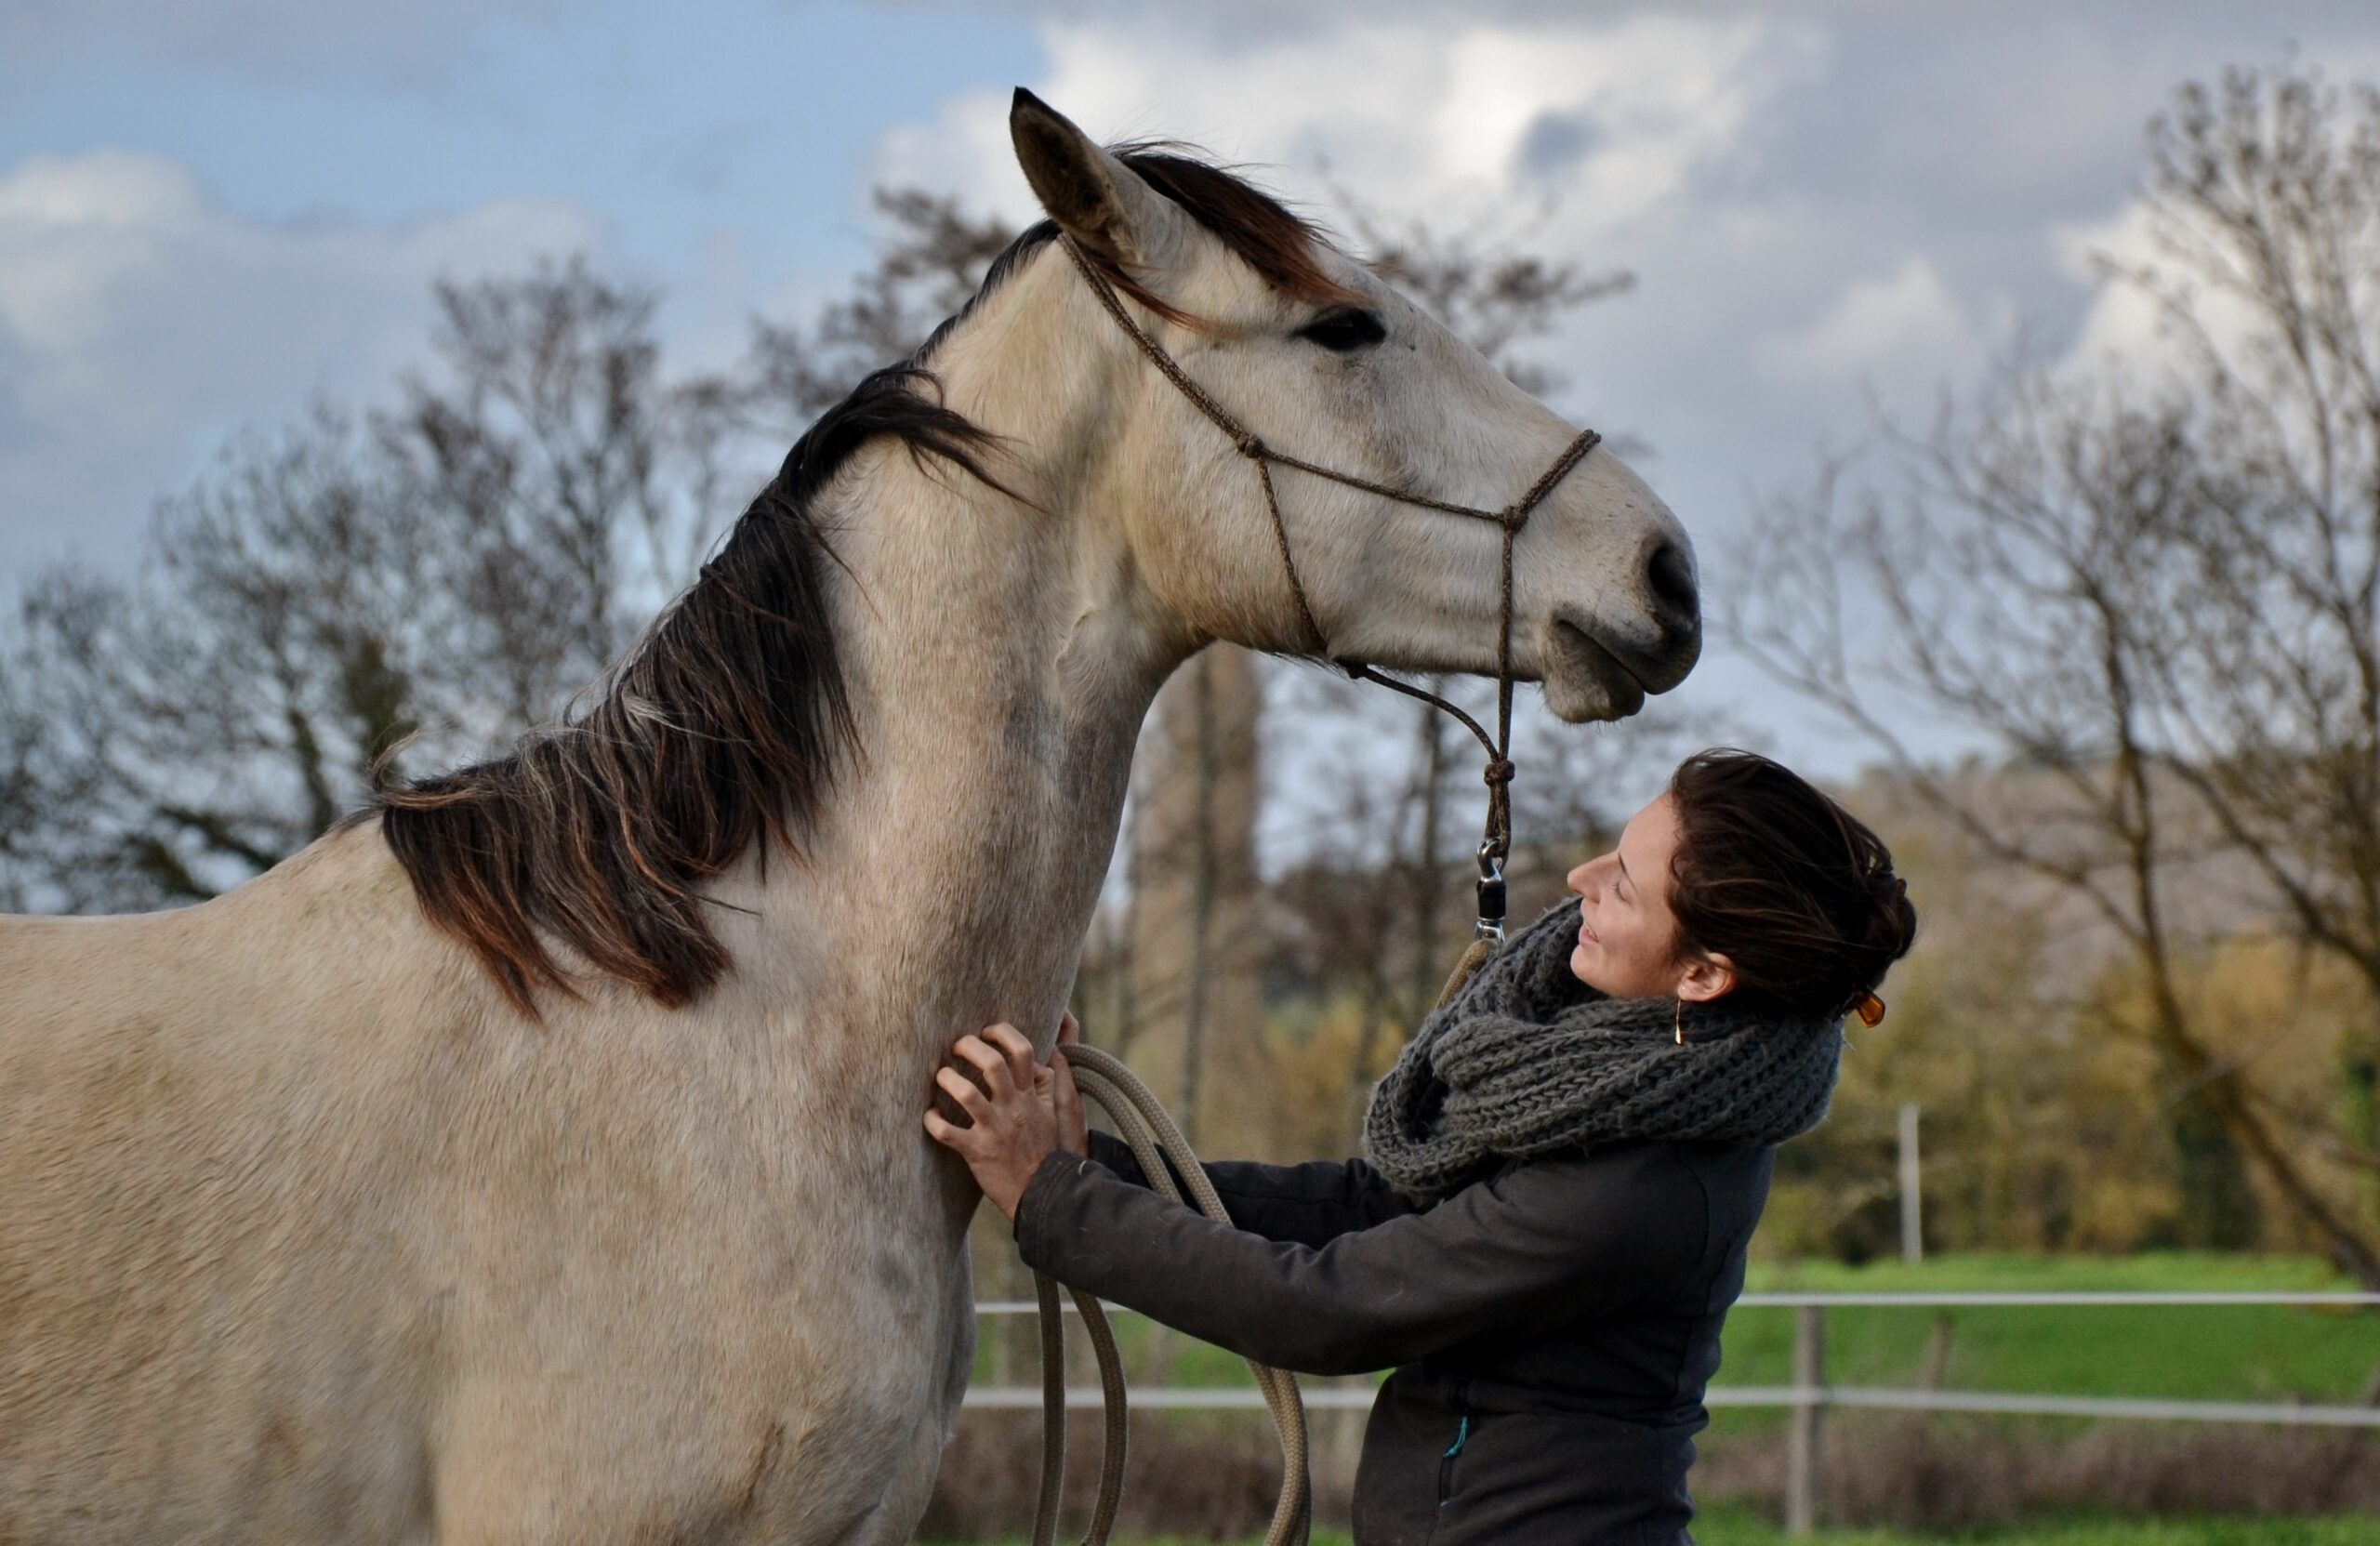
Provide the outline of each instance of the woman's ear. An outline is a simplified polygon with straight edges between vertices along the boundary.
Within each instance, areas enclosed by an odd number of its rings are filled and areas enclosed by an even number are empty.
[[[1735,987],[1737,980],[1732,964],[1724,954],[1706,953],[1691,958],[1684,968],[1674,996],[1683,1002],[1708,1002],[1723,997]]]
[[[1033,191],[1051,218],[1084,246],[1134,269],[1160,268],[1177,235],[1178,209],[1119,160],[1091,140],[1078,126],[1021,86],[1014,94],[1011,116],[1012,139],[1020,165]]]

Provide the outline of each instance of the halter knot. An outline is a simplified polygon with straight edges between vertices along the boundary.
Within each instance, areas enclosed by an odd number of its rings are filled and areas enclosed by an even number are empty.
[[[1242,431],[1233,436],[1233,442],[1239,454],[1250,459],[1263,459],[1269,456],[1269,449],[1261,438],[1251,432]]]
[[[1513,781],[1515,772],[1515,764],[1508,759],[1497,758],[1489,760],[1483,770],[1483,780],[1491,789],[1507,786]]]

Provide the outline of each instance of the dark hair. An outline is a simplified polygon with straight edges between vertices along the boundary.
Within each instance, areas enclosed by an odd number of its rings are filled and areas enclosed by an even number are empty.
[[[1760,1006],[1796,1014],[1837,1018],[1878,986],[1889,967],[1908,951],[1915,935],[1916,915],[1883,840],[1833,799],[1775,760],[1737,747],[1717,747],[1697,753],[1679,765],[1669,785],[1680,829],[1671,874],[1671,907],[1680,925],[1679,951],[1724,954],[1733,967],[1738,993],[1750,995]]]

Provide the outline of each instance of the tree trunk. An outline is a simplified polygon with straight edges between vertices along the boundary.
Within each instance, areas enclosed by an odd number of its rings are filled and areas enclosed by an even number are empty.
[[[1258,879],[1255,849],[1262,685],[1252,655],[1220,643],[1201,653],[1170,681],[1157,698],[1143,749],[1130,835],[1133,880],[1129,923],[1133,1062],[1150,1087],[1165,1093],[1186,1135],[1197,1141],[1208,1124],[1203,1091],[1237,1053],[1237,1044],[1260,1035]]]

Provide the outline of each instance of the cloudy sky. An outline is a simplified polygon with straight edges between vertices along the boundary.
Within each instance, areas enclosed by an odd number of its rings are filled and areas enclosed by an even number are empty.
[[[754,311],[798,315],[866,258],[871,183],[922,182],[1024,219],[1030,202],[1005,148],[1009,90],[1026,84],[1098,135],[1174,135],[1268,168],[1275,185],[1327,210],[1326,178],[1386,208],[1498,231],[1639,278],[1632,296],[1589,310],[1542,357],[1565,374],[1564,411],[1649,447],[1633,460],[1698,535],[1712,586],[1757,582],[1729,553],[1751,495],[1805,476],[1818,443],[1858,441],[1871,402],[1924,409],[1938,388],[1969,382],[2020,330],[2037,353],[2121,348],[2136,324],[2094,297],[2086,254],[2123,236],[2145,121],[2176,83],[2236,63],[2316,62],[2336,80],[2380,79],[2380,7],[2341,3],[1650,5],[1430,4],[812,4],[798,0],[9,0],[0,7],[0,593],[45,560],[127,562],[154,498],[186,482],[231,430],[284,420],[313,396],[368,402],[423,350],[430,284],[574,251],[664,291],[669,347],[687,364],[721,359]],[[1763,724],[1764,699],[1747,670],[1716,657],[1689,690],[1708,710]],[[1788,718],[1765,721],[1773,741],[1816,766],[1842,766],[1836,742]]]

